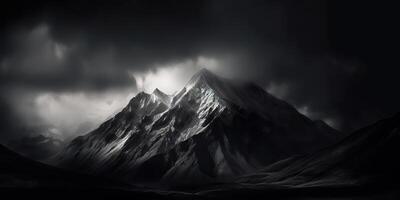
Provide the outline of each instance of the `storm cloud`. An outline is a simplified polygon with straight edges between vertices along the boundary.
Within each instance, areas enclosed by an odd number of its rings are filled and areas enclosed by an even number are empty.
[[[0,65],[1,141],[22,134],[29,134],[57,128],[67,138],[86,133],[119,110],[140,90],[150,91],[157,87],[170,93],[181,87],[193,73],[202,67],[207,67],[222,75],[254,81],[271,93],[297,107],[299,111],[314,119],[322,119],[336,128],[346,131],[351,131],[400,110],[399,102],[400,98],[396,91],[398,70],[396,66],[398,62],[390,48],[393,33],[388,29],[394,19],[387,10],[387,6],[330,1],[131,1],[51,1],[17,2],[1,8],[2,21],[0,25]]]

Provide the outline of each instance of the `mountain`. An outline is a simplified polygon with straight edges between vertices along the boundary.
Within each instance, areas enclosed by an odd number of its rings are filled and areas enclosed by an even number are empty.
[[[392,117],[379,121],[374,124],[356,131],[337,144],[318,152],[308,156],[294,157],[281,161],[269,166],[260,172],[239,178],[236,182],[240,185],[246,185],[246,187],[258,187],[262,186],[269,187],[273,185],[278,186],[301,188],[321,187],[368,186],[374,186],[371,188],[389,188],[397,185],[398,190],[398,181],[400,177],[400,163],[397,159],[400,145],[400,113]]]
[[[142,92],[136,95],[123,110],[88,134],[74,139],[60,156],[60,166],[90,173],[112,177],[117,177],[129,182],[152,183],[161,183],[165,185],[190,185],[201,184],[216,181],[225,181],[237,176],[253,172],[274,162],[298,154],[310,153],[334,142],[338,132],[327,126],[323,126],[319,123],[314,122],[298,112],[294,107],[285,102],[274,97],[255,84],[235,81],[222,78],[207,70],[201,70],[191,78],[185,87],[173,96],[166,95],[157,89],[151,94]]]
[[[31,160],[12,151],[0,144],[0,190],[7,188],[40,188],[38,187],[47,188],[97,188],[121,186],[111,181],[104,180],[87,175],[79,174],[60,169]]]
[[[0,145],[0,193],[3,199],[84,199],[107,199],[118,198],[141,199],[196,199],[196,195],[163,191],[151,190],[144,188],[140,188],[125,184],[111,179],[107,179],[89,175],[68,171],[31,160],[12,151],[4,146]]]
[[[64,141],[51,136],[45,136],[40,134],[40,135],[31,136],[27,136],[9,141],[7,145],[10,149],[32,159],[39,161],[45,161],[56,154],[63,149],[64,145]]]

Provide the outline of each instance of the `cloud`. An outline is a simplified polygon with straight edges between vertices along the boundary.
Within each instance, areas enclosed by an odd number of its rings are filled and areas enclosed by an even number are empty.
[[[353,130],[399,110],[399,97],[394,90],[398,73],[396,54],[384,45],[392,43],[391,31],[385,31],[387,26],[383,23],[392,18],[377,20],[382,15],[370,15],[370,9],[358,9],[360,4],[347,2],[343,5],[335,1],[173,1],[101,1],[97,2],[55,1],[40,1],[19,3],[1,8],[0,37],[0,105],[2,113],[0,129],[5,138],[31,131],[56,128],[63,132],[80,134],[90,129],[111,111],[106,110],[101,114],[91,114],[83,118],[73,113],[92,112],[102,107],[117,108],[106,104],[114,95],[117,100],[143,89],[148,92],[157,87],[171,94],[181,87],[197,67],[205,66],[224,76],[249,80],[255,82],[278,97],[299,108],[307,107],[313,117],[337,124],[344,130]],[[72,129],[68,130],[60,121],[63,112],[83,122],[65,121]],[[369,8],[378,9],[379,5],[373,4]],[[52,109],[46,108],[46,104],[52,105]],[[85,108],[80,104],[90,104]]]
[[[132,72],[131,74],[135,79],[138,90],[143,91],[150,93],[157,88],[164,92],[168,94],[172,94],[183,88],[186,83],[188,82],[192,75],[202,68],[207,68],[211,70],[218,70],[218,64],[217,60],[200,56],[196,60],[189,59],[182,62],[162,64],[158,64],[152,69],[142,73],[138,73]]]
[[[66,53],[66,47],[62,44],[55,41],[50,37],[49,28],[46,24],[41,24],[26,32],[20,33],[15,36],[13,53],[2,61],[5,69],[3,72],[7,73],[11,73],[13,72],[25,75],[34,75],[38,76],[42,75],[62,73],[65,62],[63,58]]]
[[[62,138],[66,139],[87,133],[95,128],[102,122],[111,117],[121,110],[126,105],[136,92],[128,90],[119,91],[109,91],[101,93],[79,92],[41,92],[37,93],[24,91],[21,91],[13,97],[13,109],[20,121],[24,122],[25,126],[29,127],[39,133],[44,134],[49,131],[61,134]],[[43,127],[47,128],[39,129]]]
[[[84,43],[79,43],[79,41],[72,41],[65,43],[54,38],[52,34],[51,27],[45,22],[35,26],[31,29],[25,28],[14,33],[11,42],[11,46],[7,55],[2,58],[0,76],[0,82],[3,86],[18,87],[47,90],[73,90],[77,91],[92,90],[98,90],[127,87],[134,87],[134,81],[126,74],[126,69],[117,67],[121,64],[116,61],[114,52],[112,48],[107,48],[101,49],[92,54],[88,53]]]

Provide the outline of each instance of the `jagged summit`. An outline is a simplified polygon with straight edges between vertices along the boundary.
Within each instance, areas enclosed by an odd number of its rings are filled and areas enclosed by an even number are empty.
[[[162,91],[157,88],[155,88],[152,93],[153,94],[159,95],[158,94],[166,95],[166,94],[162,92]]]
[[[209,75],[211,76],[216,75],[208,69],[206,68],[202,68],[193,76],[200,75],[207,75],[205,76]]]
[[[212,86],[220,83],[224,81],[229,81],[215,74],[209,70],[205,68],[201,68],[196,74],[195,73],[186,85],[185,88],[187,89],[192,87],[195,85],[207,84],[210,86]]]
[[[195,73],[192,77],[192,81],[193,79],[202,78],[206,79],[211,78],[217,78],[218,76],[216,74],[209,70],[205,68],[200,69],[197,73]]]
[[[174,97],[173,104],[178,101],[183,96],[192,93],[189,91],[204,93],[202,97],[206,93],[213,96],[227,104],[233,104],[242,108],[247,109],[263,114],[267,111],[273,115],[274,112],[279,112],[276,108],[285,107],[285,110],[295,110],[294,107],[281,100],[275,98],[255,83],[224,78],[219,76],[204,68],[195,74],[181,91]]]
[[[152,92],[152,95],[154,95],[158,98],[164,103],[167,105],[170,105],[172,99],[171,96],[166,94],[157,88]]]

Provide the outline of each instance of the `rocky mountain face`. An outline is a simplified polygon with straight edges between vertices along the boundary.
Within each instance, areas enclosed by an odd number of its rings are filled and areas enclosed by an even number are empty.
[[[387,188],[394,184],[398,184],[398,180],[400,177],[400,163],[396,158],[399,151],[400,143],[400,113],[392,117],[379,121],[374,124],[359,130],[350,135],[340,142],[331,147],[308,156],[294,157],[280,161],[269,166],[263,170],[257,173],[239,178],[236,182],[240,185],[248,187],[271,187],[272,185],[299,188],[322,187],[365,186],[372,185],[375,189],[378,187]]]
[[[329,127],[313,121],[301,114],[293,107],[287,103],[272,96],[254,84],[248,83],[240,83],[219,77],[206,70],[201,70],[189,81],[185,87],[173,96],[166,95],[157,89],[151,94],[142,92],[135,96],[122,111],[88,134],[74,139],[60,156],[60,166],[90,173],[122,179],[129,182],[158,183],[169,185],[186,185],[200,184],[215,181],[229,180],[240,175],[254,172],[276,161],[299,154],[310,153],[334,142],[338,133]]]

